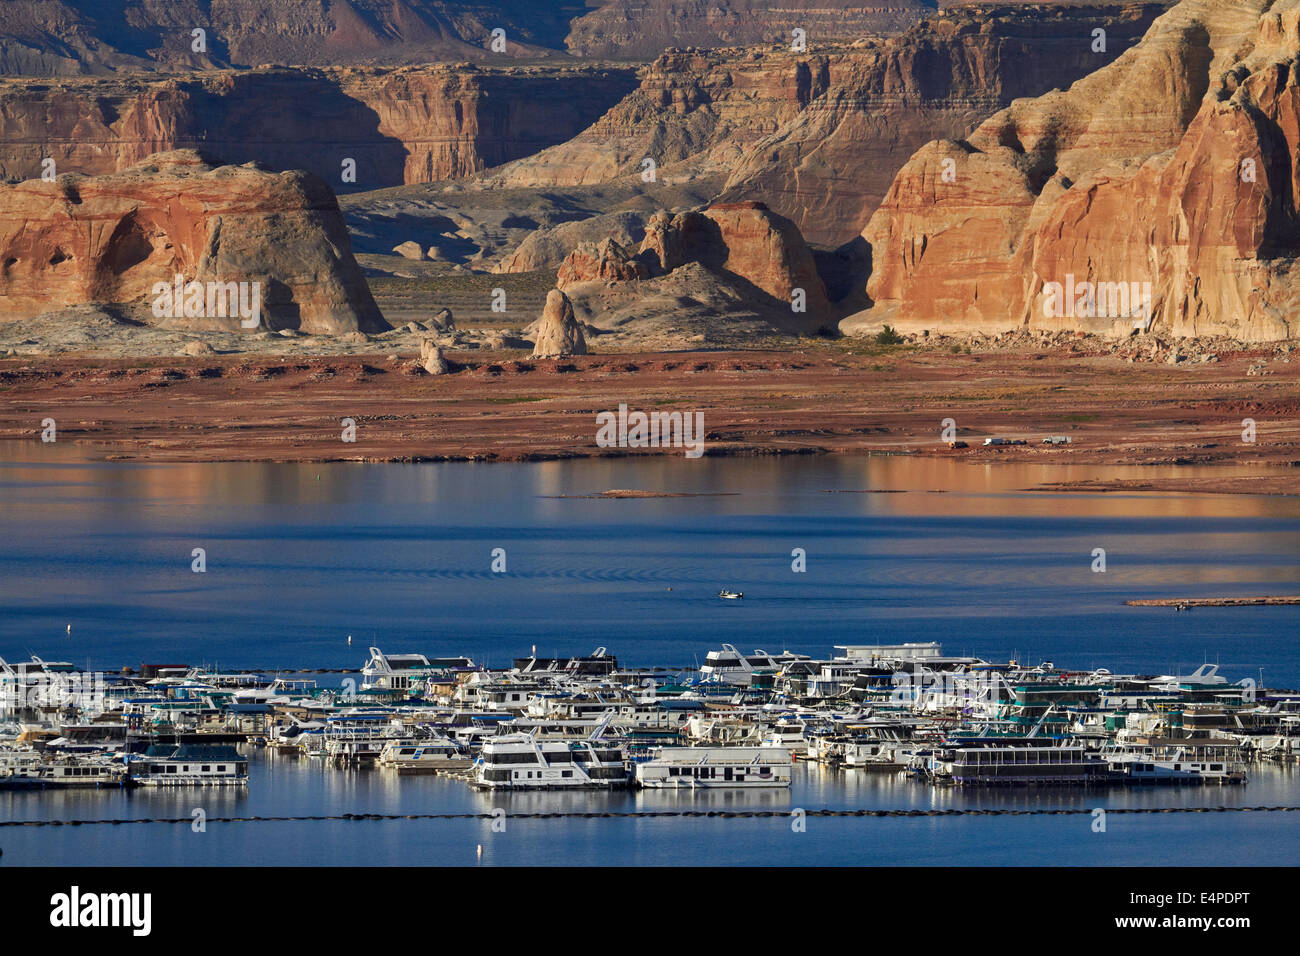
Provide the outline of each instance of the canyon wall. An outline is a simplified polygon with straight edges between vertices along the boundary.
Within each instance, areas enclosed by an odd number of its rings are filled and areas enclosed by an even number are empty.
[[[1016,100],[1063,87],[1113,61],[1137,41],[1166,5],[1161,1],[1059,7],[1045,4],[956,8],[928,20],[899,37],[866,43],[831,60],[828,89],[776,131],[750,146],[743,158],[732,166],[722,200],[760,199],[794,221],[810,242],[836,246],[857,237],[884,196],[896,172],[918,147],[935,138],[962,138],[986,118]],[[1105,29],[1105,48],[1097,50],[1093,35],[1095,29]]]
[[[43,76],[110,73],[125,70],[190,70],[275,63],[301,65],[426,63],[434,60],[559,55],[572,20],[588,11],[583,0],[6,0],[0,4],[0,74]],[[507,44],[503,54],[488,50],[492,29],[505,29]],[[204,29],[204,49],[196,52],[192,30]]]
[[[790,44],[794,28],[804,29],[809,46],[830,41],[853,40],[870,35],[901,33],[939,5],[931,0],[724,0],[612,0],[573,22],[566,44],[571,53],[587,56],[655,56],[670,47],[705,47],[738,46],[772,42]]]
[[[1013,100],[1064,86],[1119,57],[1167,6],[1161,1],[1074,6],[1001,4],[956,9],[928,20],[901,36],[838,46],[823,44],[812,53],[796,54],[784,49],[727,49],[666,52],[643,71],[639,88],[572,140],[488,173],[481,185],[495,187],[578,187],[641,174],[646,157],[656,162],[656,175],[668,181],[717,176],[724,184],[720,201],[761,201],[796,223],[811,243],[834,247],[859,235],[898,170],[916,148],[933,138],[961,136]],[[1105,49],[1095,49],[1093,30],[1106,30]]]
[[[871,248],[872,272],[865,290],[874,305],[841,324],[845,332],[868,332],[888,322],[898,328],[994,332],[1017,328],[1084,329],[1118,335],[1148,330],[1181,336],[1226,335],[1251,341],[1295,337],[1300,296],[1294,281],[1300,246],[1296,200],[1300,163],[1300,99],[1295,84],[1300,51],[1300,0],[1245,0],[1231,5],[1211,0],[1184,0],[1158,19],[1141,42],[1117,61],[1062,91],[1017,103],[983,123],[966,141],[940,141],[923,146],[899,173],[862,236]]]
[[[483,69],[463,67],[411,67],[396,69],[282,69],[210,72],[173,77],[143,76],[0,81],[0,178],[25,179],[41,175],[43,159],[53,158],[56,171],[94,175],[122,170],[159,151],[199,147],[233,164],[256,160],[274,169],[306,168],[344,192],[461,177],[537,151],[577,133],[636,85],[631,70],[571,67]],[[342,180],[343,159],[356,160],[356,183]]]
[[[639,86],[588,128],[568,141],[491,172],[480,185],[495,188],[567,187],[600,183],[624,176],[641,175],[646,157],[656,162],[656,176],[671,178],[720,175],[752,145],[795,116],[830,86],[830,60],[825,56],[802,56],[782,52],[726,50],[663,53],[641,72]]]
[[[244,166],[214,166],[195,150],[163,153],[123,172],[97,177],[71,175],[0,186],[0,321],[13,321],[85,303],[143,306],[146,320],[176,328],[240,330],[241,316],[208,311],[205,297],[203,313],[160,318],[152,314],[157,282],[171,287],[177,274],[187,282],[260,283],[261,328],[332,334],[387,329],[356,262],[335,196],[323,181],[305,172],[271,173]]]

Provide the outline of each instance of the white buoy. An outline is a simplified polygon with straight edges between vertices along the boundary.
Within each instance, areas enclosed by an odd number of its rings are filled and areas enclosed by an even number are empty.
[[[67,633],[69,637],[71,633],[71,625],[70,622],[67,626]]]
[[[482,853],[482,846],[480,843],[477,847],[477,859],[481,861]]]
[[[347,642],[348,646],[350,646],[352,642],[352,636],[348,634]]]

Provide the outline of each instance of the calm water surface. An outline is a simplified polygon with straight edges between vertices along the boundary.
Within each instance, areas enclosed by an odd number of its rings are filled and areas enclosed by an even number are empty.
[[[1300,688],[1300,608],[1166,609],[1125,608],[1126,598],[1300,593],[1300,499],[1294,497],[1027,493],[1039,483],[1101,477],[1183,475],[1189,470],[989,465],[893,458],[611,460],[509,465],[137,465],[82,462],[73,449],[10,442],[0,463],[0,657],[24,659],[30,654],[110,669],[149,661],[267,668],[360,666],[368,644],[435,655],[464,653],[495,667],[525,653],[585,653],[603,644],[627,663],[692,666],[720,642],[826,656],[835,643],[940,639],[950,652],[1149,673],[1177,673],[1214,660],[1228,677]],[[3,863],[85,861],[109,863],[759,863],[763,864],[1293,862],[1300,847],[1294,814],[1112,816],[1105,834],[1092,833],[1090,817],[809,819],[806,833],[794,834],[785,819],[512,821],[505,835],[478,821],[214,824],[202,835],[182,826],[0,830]],[[327,770],[316,763],[255,755],[249,792],[0,794],[0,818],[186,816],[194,806],[246,815],[548,808],[637,809],[670,805],[771,808],[1300,804],[1293,772],[1265,766],[1242,788],[1016,794],[940,792],[893,776],[800,768],[790,793],[488,796],[455,781]],[[613,500],[574,497],[614,487],[709,496]],[[191,551],[206,549],[207,573],[191,572]],[[716,600],[722,586],[745,591],[742,603]],[[790,570],[795,547],[807,552],[807,573]],[[490,571],[495,548],[506,551],[507,573]],[[1106,573],[1091,571],[1095,548],[1106,549]]]

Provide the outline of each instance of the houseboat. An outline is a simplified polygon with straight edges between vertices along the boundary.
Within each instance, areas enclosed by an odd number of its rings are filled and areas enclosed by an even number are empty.
[[[961,786],[1084,785],[1110,782],[1109,764],[1102,757],[1079,745],[1057,745],[1045,738],[969,738],[956,745],[950,744],[937,748],[928,758],[928,774],[935,783],[949,783]]]
[[[748,686],[756,672],[774,672],[786,664],[802,660],[810,660],[808,656],[784,652],[774,655],[762,650],[755,650],[751,655],[742,655],[732,644],[723,644],[720,650],[708,651],[704,664],[699,668],[702,681]]]
[[[242,786],[248,783],[248,762],[234,747],[213,745],[154,745],[130,764],[130,779],[136,784],[142,786]]]
[[[1233,740],[1184,740],[1149,738],[1132,744],[1109,745],[1102,750],[1102,756],[1120,782],[1166,784],[1245,783],[1247,779],[1246,766],[1241,757],[1241,745]]]
[[[711,748],[689,747],[659,749],[650,760],[636,764],[635,779],[638,786],[650,789],[687,789],[789,787],[791,782],[792,757],[789,751],[765,746]]]
[[[542,739],[523,733],[484,739],[481,755],[475,762],[477,786],[488,789],[603,789],[625,786],[628,778],[621,747],[601,739],[587,740]]]
[[[420,739],[407,738],[390,740],[379,754],[378,762],[380,766],[392,768],[402,775],[466,769],[473,765],[473,758],[463,752],[460,746],[449,738],[440,736]]]
[[[788,751],[797,756],[807,756],[809,751],[809,741],[806,735],[808,724],[803,720],[791,718],[782,718],[777,720],[763,737],[759,746]]]
[[[432,677],[441,677],[453,670],[471,669],[475,666],[469,657],[458,657],[430,659],[420,654],[385,654],[376,647],[369,647],[370,658],[363,667],[361,690],[383,692],[395,694],[406,694],[422,690],[421,684]]]

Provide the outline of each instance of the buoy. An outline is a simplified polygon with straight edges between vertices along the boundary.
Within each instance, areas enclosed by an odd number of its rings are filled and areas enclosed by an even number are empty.
[[[70,637],[71,631],[71,626],[70,622],[67,626],[67,633]]]
[[[350,646],[352,642],[352,636],[348,634],[347,642],[348,646]]]

